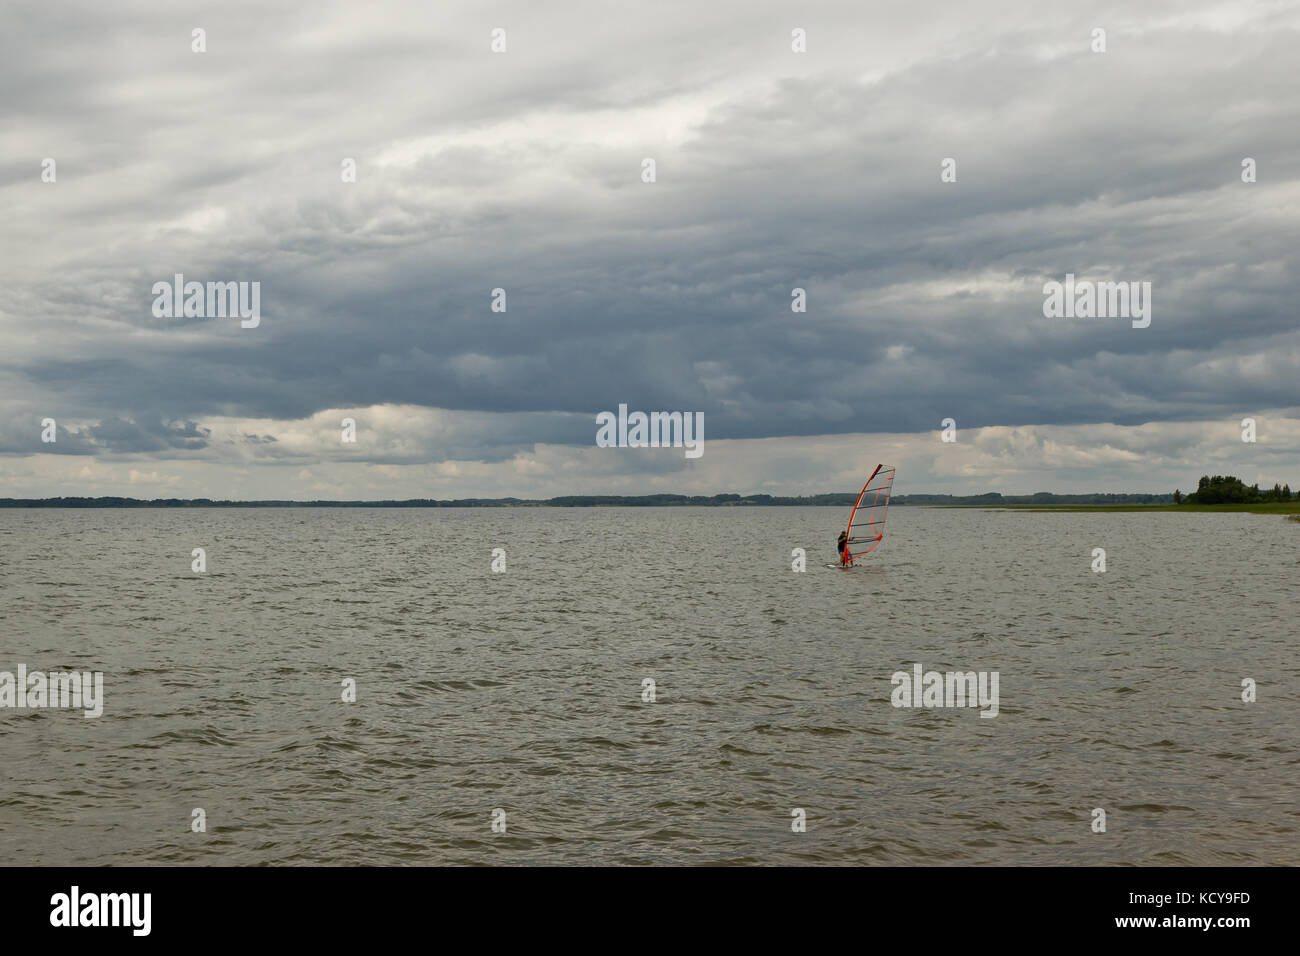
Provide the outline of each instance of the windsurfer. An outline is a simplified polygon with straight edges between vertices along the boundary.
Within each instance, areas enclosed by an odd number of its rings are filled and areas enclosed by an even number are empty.
[[[846,530],[841,532],[837,541],[837,547],[840,557],[840,562],[842,566],[848,566],[851,562],[851,558],[848,546],[848,532]]]

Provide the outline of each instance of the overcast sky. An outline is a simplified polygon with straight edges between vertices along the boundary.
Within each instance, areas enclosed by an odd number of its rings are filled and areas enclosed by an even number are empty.
[[[0,43],[0,496],[127,494],[138,497],[381,498],[725,491],[797,494],[855,490],[879,460],[898,466],[897,492],[1169,491],[1210,470],[1300,488],[1300,4],[1169,2],[775,3],[139,3],[11,3]],[[152,287],[179,272],[188,280],[261,282],[261,325],[251,329],[230,318],[155,318]],[[1152,283],[1151,326],[1135,329],[1127,318],[1045,318],[1043,283],[1076,278]],[[596,414],[618,408],[704,413],[705,451],[595,447]],[[357,420],[356,444],[341,442],[342,418]],[[806,289],[807,312],[791,312],[793,288]],[[44,418],[58,422],[57,442],[40,441]],[[491,311],[492,289],[506,289],[507,312]],[[1240,440],[1245,416],[1256,419],[1257,442]],[[942,419],[956,420],[956,442],[940,441]],[[794,29],[806,30],[807,53],[791,51]],[[956,182],[941,182],[943,159],[956,160]],[[643,159],[655,159],[656,182],[642,182]],[[206,53],[192,52],[194,29],[206,31]],[[1257,182],[1241,181],[1245,158],[1255,160]],[[505,53],[491,50],[493,29],[505,30]]]

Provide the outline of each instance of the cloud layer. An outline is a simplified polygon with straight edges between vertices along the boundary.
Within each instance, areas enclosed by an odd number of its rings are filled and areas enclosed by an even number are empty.
[[[0,191],[9,214],[0,236],[0,472],[25,494],[119,493],[126,469],[191,494],[220,493],[240,468],[245,497],[370,497],[380,468],[416,497],[656,490],[826,490],[855,483],[818,453],[875,460],[906,452],[925,490],[1142,490],[1243,451],[1237,424],[1247,414],[1274,423],[1272,444],[1237,468],[1275,481],[1300,472],[1294,421],[1300,414],[1300,327],[1296,321],[1300,171],[1296,4],[1115,3],[1068,11],[1026,2],[868,8],[856,3],[611,6],[607,4],[316,4],[290,12],[257,5],[30,5],[5,33],[1,60]],[[618,406],[705,412],[709,450],[694,471],[674,458],[593,449],[594,414]],[[263,321],[255,330],[228,319],[154,319],[150,287],[179,273],[190,279],[260,281]],[[1153,323],[1043,317],[1043,285],[1066,275],[1153,283]],[[933,434],[945,416],[980,438],[963,458]],[[357,446],[318,440],[348,414],[364,425]],[[56,447],[39,442],[43,417],[63,424]],[[490,31],[505,28],[507,52],[490,52]],[[807,53],[790,51],[792,29],[807,30]],[[790,311],[793,288],[807,290],[807,313]],[[940,162],[956,159],[957,182],[940,182]],[[207,53],[190,52],[193,28],[206,30]],[[492,289],[506,290],[507,312],[490,311]],[[1093,28],[1106,29],[1106,53],[1090,50]],[[57,161],[57,182],[40,181],[44,158]],[[1258,182],[1241,182],[1246,157],[1257,163]],[[644,158],[656,160],[656,182],[641,181]],[[358,181],[342,182],[341,163],[351,158]]]

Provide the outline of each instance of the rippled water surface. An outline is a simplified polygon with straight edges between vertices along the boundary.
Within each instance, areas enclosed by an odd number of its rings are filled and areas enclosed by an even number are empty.
[[[0,859],[31,864],[693,864],[1300,864],[1300,667],[1295,658],[1300,526],[1275,516],[1039,513],[893,508],[885,545],[852,572],[830,568],[841,509],[494,509],[0,510],[0,670],[103,670],[105,714],[0,709]],[[894,709],[890,675],[920,662],[926,669],[999,672],[1000,714],[988,720],[975,709]],[[190,572],[193,547],[207,549],[208,574]],[[1242,678],[1258,681],[1258,702],[1242,703]],[[791,571],[795,547],[808,548],[808,572]],[[206,810],[207,833],[190,832],[192,809]],[[791,832],[792,809],[807,811],[807,833]],[[1107,549],[1107,572],[1091,572],[1095,547]],[[358,702],[341,701],[343,679],[356,679]],[[491,832],[493,809],[506,810],[507,833]],[[506,572],[490,572],[495,547],[506,548]],[[1096,807],[1107,811],[1106,833],[1089,828]],[[656,682],[656,701],[641,700],[646,677]]]

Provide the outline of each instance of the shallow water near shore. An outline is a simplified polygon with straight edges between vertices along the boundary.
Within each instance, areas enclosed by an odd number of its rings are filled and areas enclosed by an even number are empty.
[[[844,510],[806,508],[0,510],[0,588],[5,606],[0,671],[102,670],[105,713],[91,720],[72,710],[0,710],[0,855],[9,864],[1003,864],[1300,865],[1300,669],[1295,656],[1300,527],[1274,515],[1030,512],[892,508],[884,546],[851,571],[828,569]],[[999,673],[998,716],[982,719],[979,708],[894,708],[891,674],[923,669]],[[190,571],[194,547],[207,549],[207,574]],[[807,573],[791,571],[793,548],[807,548]],[[1244,678],[1258,682],[1258,701],[1242,702]],[[493,548],[505,548],[506,571],[492,573]],[[1093,573],[1093,548],[1106,549],[1106,572]],[[207,832],[191,832],[193,809],[205,811]],[[1092,832],[1094,808],[1106,810],[1106,833]],[[340,700],[346,678],[356,680],[356,703]],[[806,811],[807,832],[791,832],[795,809]],[[506,833],[491,830],[494,809],[505,810]]]

